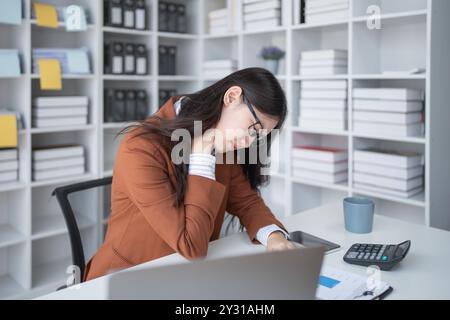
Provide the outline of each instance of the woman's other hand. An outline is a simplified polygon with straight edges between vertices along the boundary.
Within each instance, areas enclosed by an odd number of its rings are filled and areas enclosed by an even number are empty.
[[[295,249],[296,247],[293,243],[285,238],[284,234],[278,231],[275,231],[270,234],[267,241],[267,251],[280,251],[284,250]]]

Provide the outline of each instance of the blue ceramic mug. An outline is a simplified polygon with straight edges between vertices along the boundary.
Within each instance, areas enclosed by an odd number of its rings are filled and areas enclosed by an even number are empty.
[[[375,205],[373,201],[367,198],[359,197],[349,197],[344,199],[343,203],[344,211],[345,228],[349,232],[360,234],[366,234],[372,232],[373,226],[374,211]]]

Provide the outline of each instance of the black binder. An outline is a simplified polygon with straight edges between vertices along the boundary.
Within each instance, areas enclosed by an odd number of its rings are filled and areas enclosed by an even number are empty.
[[[104,25],[107,26],[122,27],[123,23],[122,10],[122,0],[105,0],[104,3]]]
[[[168,49],[168,71],[170,75],[176,75],[176,63],[177,47],[175,46],[170,46]]]
[[[125,96],[126,96],[125,103],[125,121],[130,121],[137,120],[136,115],[136,94],[134,90],[127,90]]]
[[[114,90],[112,89],[107,89],[105,90],[104,91],[104,122],[113,122],[112,113],[112,109],[114,101]]]
[[[135,60],[136,65],[135,70],[136,70],[136,74],[141,75],[149,74],[148,73],[148,58],[147,49],[145,44],[138,44],[135,49],[136,53],[136,62]]]
[[[123,7],[123,27],[128,28],[134,29],[135,27],[135,5],[134,0],[124,0]]]
[[[167,9],[168,5],[166,2],[160,1],[158,7],[159,14],[158,15],[159,18],[158,23],[158,27],[159,31],[168,31],[168,13]]]
[[[168,55],[168,50],[166,46],[164,45],[160,45],[158,55],[159,53],[159,74],[162,75],[168,75],[167,61]]]
[[[135,116],[136,120],[144,120],[147,118],[148,114],[148,107],[147,94],[145,90],[139,90],[137,91],[136,92],[136,112]]]
[[[167,7],[168,15],[168,31],[171,32],[177,32],[177,19],[178,15],[177,8],[177,4],[172,3],[168,3]]]
[[[135,28],[139,30],[143,30],[147,29],[147,9],[145,5],[145,1],[143,0],[137,0],[135,4]]]
[[[135,45],[131,43],[127,43],[125,46],[124,63],[124,73],[127,74],[136,74],[136,60]]]
[[[112,114],[112,121],[115,122],[121,122],[125,121],[125,94],[123,90],[115,90],[114,95],[114,97],[111,110]]]
[[[177,7],[177,29],[176,31],[180,33],[186,33],[187,31],[187,24],[186,13],[186,9],[185,5],[181,4],[178,4]]]

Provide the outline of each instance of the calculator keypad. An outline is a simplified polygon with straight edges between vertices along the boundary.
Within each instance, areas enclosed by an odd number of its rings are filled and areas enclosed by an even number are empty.
[[[389,258],[383,254],[390,246],[378,244],[354,244],[351,248],[347,254],[346,257],[349,259],[367,260],[372,261],[385,261]]]

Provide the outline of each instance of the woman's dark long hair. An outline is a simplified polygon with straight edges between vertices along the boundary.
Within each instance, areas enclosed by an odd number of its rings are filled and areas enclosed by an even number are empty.
[[[247,68],[233,73],[211,85],[197,92],[189,94],[181,94],[175,98],[184,96],[178,116],[172,119],[163,119],[153,116],[128,126],[120,131],[117,136],[137,128],[143,128],[134,136],[147,135],[151,138],[152,133],[163,137],[165,147],[170,151],[180,141],[171,141],[172,131],[179,129],[187,129],[193,138],[194,134],[194,121],[202,121],[202,133],[214,127],[219,121],[221,116],[224,96],[227,90],[233,86],[239,86],[249,101],[257,110],[266,115],[277,119],[278,123],[275,129],[281,129],[287,116],[287,106],[284,92],[278,81],[272,73],[262,68]],[[260,162],[259,155],[255,164],[242,164],[243,170],[249,181],[251,187],[259,193],[259,187],[268,182],[268,176],[260,174],[264,165]],[[183,203],[187,185],[188,168],[187,164],[175,164],[175,171],[177,180],[175,205],[179,206]],[[266,143],[269,151],[272,134],[268,134]],[[248,159],[249,149],[245,149],[245,159]],[[226,230],[234,223],[232,218]]]

